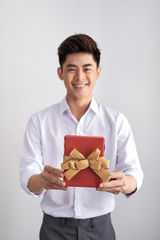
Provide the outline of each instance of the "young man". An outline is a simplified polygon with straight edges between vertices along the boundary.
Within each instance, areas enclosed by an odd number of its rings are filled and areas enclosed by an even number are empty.
[[[138,158],[132,132],[128,122],[122,114],[114,110],[107,108],[101,104],[96,102],[92,95],[92,91],[101,72],[100,61],[100,52],[95,41],[89,36],[82,34],[78,34],[69,37],[59,46],[58,51],[60,66],[57,71],[59,77],[64,83],[67,92],[66,96],[61,102],[50,107],[33,115],[30,119],[26,130],[20,167],[21,183],[25,191],[35,196],[43,193],[43,198],[41,203],[41,207],[44,213],[43,221],[40,233],[40,240],[63,239],[88,239],[115,240],[115,235],[114,230],[111,223],[110,214],[114,209],[114,195],[122,192],[125,196],[130,196],[139,189],[142,183],[143,175]],[[97,189],[91,188],[67,187],[63,181],[63,172],[61,169],[61,164],[63,160],[64,148],[64,135],[103,136],[107,144],[104,156],[110,160],[110,165],[111,179],[108,183],[102,182]]]

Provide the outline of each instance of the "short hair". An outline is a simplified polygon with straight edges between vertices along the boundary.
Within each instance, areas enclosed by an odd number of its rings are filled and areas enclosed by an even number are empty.
[[[66,60],[67,55],[75,53],[82,53],[80,52],[88,53],[92,54],[93,58],[95,61],[98,68],[100,61],[100,53],[101,55],[100,49],[98,49],[97,43],[89,36],[85,34],[75,34],[65,39],[60,45],[58,49],[58,53],[60,66],[62,68],[64,63]]]

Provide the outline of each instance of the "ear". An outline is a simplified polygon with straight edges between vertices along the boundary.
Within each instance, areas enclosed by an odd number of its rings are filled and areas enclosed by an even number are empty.
[[[63,75],[62,70],[59,66],[57,69],[57,73],[61,81],[62,79],[63,81]]]
[[[101,68],[100,65],[97,69],[97,80],[100,76],[101,72]]]

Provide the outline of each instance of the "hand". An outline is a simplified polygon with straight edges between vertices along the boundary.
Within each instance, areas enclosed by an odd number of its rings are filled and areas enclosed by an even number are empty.
[[[42,185],[46,190],[53,189],[65,190],[69,189],[65,186],[65,182],[59,179],[64,177],[63,170],[54,168],[52,166],[46,165],[48,166],[45,166],[43,171],[40,175],[40,181]]]
[[[111,178],[109,182],[106,182],[100,183],[99,187],[96,189],[99,191],[104,191],[112,193],[117,195],[118,194],[122,192],[126,194],[129,194],[135,191],[136,189],[136,181],[134,177],[130,175],[126,175],[122,172],[116,171],[118,172],[111,172]]]
[[[41,194],[45,189],[47,190],[51,189],[55,189],[64,190],[64,191],[68,190],[68,187],[65,186],[65,182],[60,179],[64,177],[63,171],[60,169],[53,168],[52,166],[47,165],[46,167],[45,165],[43,172],[39,174],[34,175],[30,178],[28,183],[28,187],[30,190],[31,191],[36,194]]]

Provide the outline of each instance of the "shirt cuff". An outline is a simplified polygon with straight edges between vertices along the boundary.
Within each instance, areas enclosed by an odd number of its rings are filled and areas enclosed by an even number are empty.
[[[136,181],[136,185],[137,183],[136,188],[133,192],[132,192],[129,194],[122,193],[126,196],[125,197],[129,198],[135,193],[139,190],[142,184],[144,175],[143,176],[143,172],[139,170],[140,171],[135,171],[129,170],[125,172],[125,175],[130,175],[134,177]]]
[[[36,194],[31,191],[30,190],[28,187],[28,183],[30,178],[34,175],[36,174],[40,174],[40,172],[28,172],[30,173],[26,172],[28,173],[23,173],[23,176],[20,176],[20,180],[22,188],[29,194],[36,197],[37,198],[39,198],[42,194],[43,196],[43,193],[39,194]]]

